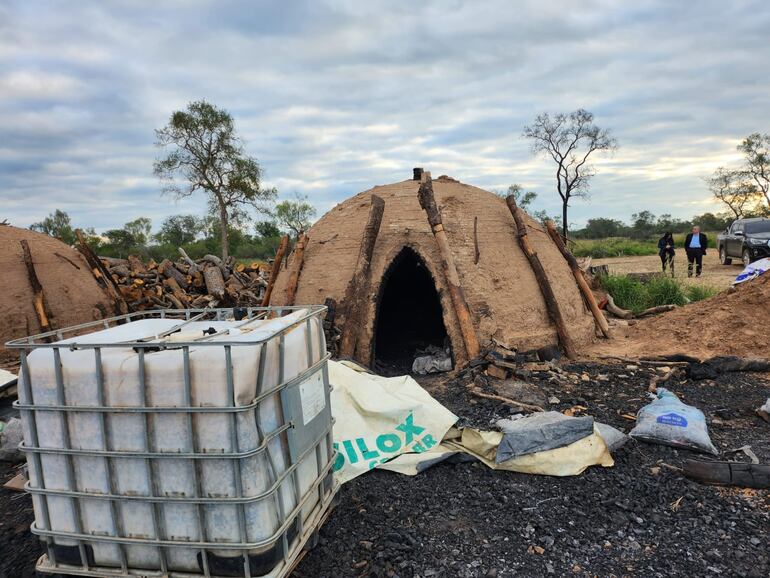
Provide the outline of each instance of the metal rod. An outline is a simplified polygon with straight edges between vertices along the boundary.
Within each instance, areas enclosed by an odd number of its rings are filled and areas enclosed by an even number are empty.
[[[62,406],[66,405],[63,376],[60,353],[60,349],[54,349],[54,363],[57,403]],[[67,487],[73,491],[77,491],[76,475],[72,456],[68,454],[65,456]],[[69,501],[73,519],[73,523],[78,534],[82,534],[82,522],[79,499],[71,498]],[[64,449],[71,449],[68,419],[67,414],[59,414],[61,426],[62,445]],[[78,547],[83,567],[88,568],[89,564],[84,544],[78,539]]]
[[[45,404],[25,404],[17,400],[12,406],[19,410],[41,411],[84,412],[91,413],[96,412],[121,413],[244,413],[256,407],[266,398],[281,390],[292,386],[303,380],[308,374],[320,369],[331,356],[328,352],[326,355],[301,374],[266,393],[259,392],[256,398],[249,404],[235,407],[189,406],[160,406],[156,407],[136,406],[113,407],[109,406],[68,406]]]
[[[188,406],[193,406],[189,347],[183,347],[183,368],[184,390],[184,404]],[[195,425],[193,421],[193,412],[187,412],[187,426],[191,452],[194,453],[199,453]],[[198,534],[201,541],[207,541],[206,536],[205,517],[202,504],[199,501],[195,506],[198,529]],[[201,464],[199,460],[193,460],[192,465],[193,469],[195,498],[202,497],[202,484],[200,468]],[[205,577],[209,575],[207,550],[201,548],[200,554]]]
[[[234,385],[234,381],[232,359],[232,352],[230,346],[225,346],[224,350],[225,356],[227,404],[235,407],[237,403]],[[241,460],[234,460],[232,463],[236,498],[241,499],[243,495],[241,464]],[[237,416],[235,413],[231,413],[230,435],[231,441],[231,450],[237,453],[240,451]],[[245,543],[249,540],[246,534],[246,526],[245,509],[243,505],[239,504],[237,506],[239,534],[241,539],[241,543]],[[250,573],[248,555],[244,555],[244,570],[246,575],[250,577]]]
[[[20,356],[19,393],[24,402],[31,405],[34,401],[32,393],[29,368],[27,362],[27,356],[26,351],[22,350]],[[30,440],[35,446],[39,445],[36,417],[35,413],[28,410],[22,411],[22,417],[26,417],[30,433]],[[40,505],[42,521],[44,529],[52,529],[49,512],[47,495],[41,495],[40,500]],[[45,478],[40,454],[33,454],[32,459],[41,489],[46,489]],[[52,545],[54,541],[46,539],[45,540],[48,556],[55,565],[55,554]]]
[[[148,406],[145,354],[144,349],[138,350],[139,389],[141,406]],[[157,478],[154,471],[154,461],[149,457],[145,457],[145,464],[147,475],[148,490],[150,494],[149,498],[159,495],[157,484]],[[161,517],[160,507],[157,502],[151,500],[152,508],[153,531],[157,540],[160,540],[163,527]],[[149,413],[144,413],[144,434],[145,448],[147,456],[152,455],[150,452],[152,447],[151,439],[152,425]],[[158,546],[158,554],[162,572],[168,572],[166,554],[162,546]]]
[[[97,403],[102,406],[105,405],[104,378],[101,352],[101,348],[94,348],[94,355],[96,378],[96,387]],[[108,479],[109,492],[114,495],[116,494],[115,481],[116,476],[113,461],[111,457],[105,455],[104,459],[105,473]],[[116,501],[110,501],[110,515],[112,524],[113,532],[116,536],[122,536],[124,533],[118,517]],[[109,449],[107,436],[106,413],[99,413],[100,420],[99,423],[102,446],[105,451]],[[121,568],[127,570],[127,556],[123,545],[118,546]]]

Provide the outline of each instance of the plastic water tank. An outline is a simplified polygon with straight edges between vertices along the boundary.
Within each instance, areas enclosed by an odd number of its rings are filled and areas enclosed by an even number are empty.
[[[22,415],[35,518],[32,530],[46,542],[47,553],[38,565],[38,571],[65,573],[76,570],[79,575],[109,576],[284,576],[328,511],[335,489],[330,471],[333,457],[326,350],[322,325],[323,306],[306,308],[248,309],[245,319],[234,321],[231,310],[186,311],[182,320],[166,312],[144,312],[8,343],[21,349],[22,366],[17,404]]]

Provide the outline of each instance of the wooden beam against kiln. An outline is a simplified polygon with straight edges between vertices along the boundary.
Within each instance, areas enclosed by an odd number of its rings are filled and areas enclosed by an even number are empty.
[[[597,325],[606,339],[610,337],[608,322],[599,308],[593,294],[577,261],[572,253],[568,250],[554,224],[552,221],[548,220],[546,224],[547,231],[571,268],[577,284],[587,304],[593,315]]]
[[[420,185],[418,196],[421,207],[425,210],[428,220],[437,243],[450,296],[460,327],[468,359],[472,360],[479,356],[480,348],[468,305],[461,286],[459,277],[443,224],[441,214],[436,204],[431,179],[429,174]]]
[[[536,252],[529,242],[526,225],[521,209],[517,205],[513,195],[509,195],[506,199],[506,203],[513,217],[517,231],[517,238],[521,248],[528,260],[538,283],[550,318],[556,328],[558,337],[565,354],[569,358],[576,358],[576,352],[573,342],[566,329],[566,324],[564,320],[544,268]]]
[[[298,238],[294,248],[294,257],[292,261],[292,269],[288,283],[287,290],[286,305],[290,306],[295,304],[296,294],[298,288],[299,278],[304,262],[304,254],[309,238],[305,233],[301,233]]]
[[[289,240],[288,235],[284,235],[281,239],[279,246],[276,253],[268,283],[261,305],[263,307],[269,306],[273,288],[280,269],[284,254],[287,248]]]
[[[44,295],[43,289],[35,270],[29,245],[27,240],[21,240],[20,242],[22,249],[24,262],[27,268],[28,278],[33,291],[33,305],[41,327],[42,332],[46,333],[52,330],[50,322],[51,314]]]
[[[351,358],[355,353],[355,349],[363,322],[366,309],[366,297],[369,293],[371,262],[375,244],[380,228],[384,212],[385,201],[377,195],[372,195],[367,223],[363,231],[355,271],[347,287],[344,299],[345,307],[345,319],[341,337],[338,355],[342,358]]]

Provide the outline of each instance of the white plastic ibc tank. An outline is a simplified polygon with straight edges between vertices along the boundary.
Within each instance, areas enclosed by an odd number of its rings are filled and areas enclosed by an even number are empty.
[[[161,576],[180,571],[216,576],[280,576],[290,558],[316,528],[333,495],[331,472],[332,445],[327,360],[321,317],[324,308],[304,308],[274,319],[182,321],[150,316],[96,332],[45,344],[29,338],[22,360],[19,406],[22,415],[35,516],[34,529],[48,544],[48,570],[77,567],[98,573],[96,568],[157,570]]]

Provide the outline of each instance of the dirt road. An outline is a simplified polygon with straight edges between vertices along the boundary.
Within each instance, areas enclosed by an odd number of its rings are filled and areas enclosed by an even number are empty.
[[[724,266],[719,263],[717,250],[713,249],[706,254],[703,263],[703,272],[700,278],[687,278],[687,263],[684,251],[678,251],[675,258],[675,277],[687,283],[713,286],[720,290],[728,288],[744,266],[739,262],[730,266]],[[661,270],[660,258],[656,255],[651,256],[625,257],[594,259],[592,265],[609,265],[610,273],[617,274],[656,272]]]

